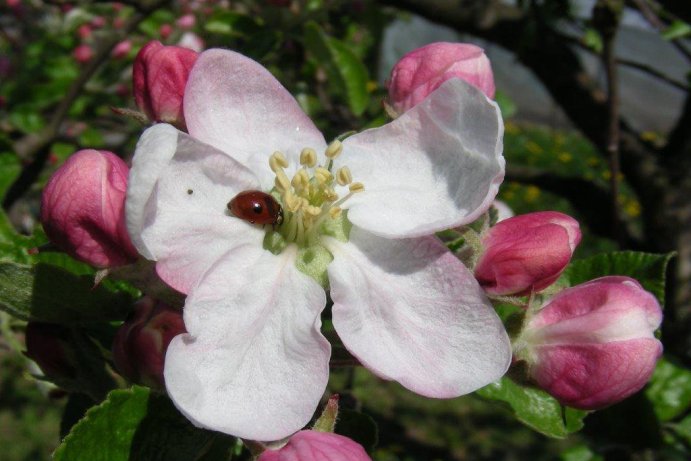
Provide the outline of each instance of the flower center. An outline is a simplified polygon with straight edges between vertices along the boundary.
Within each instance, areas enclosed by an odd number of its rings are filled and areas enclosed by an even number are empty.
[[[323,224],[341,217],[343,203],[355,194],[364,190],[364,185],[359,182],[353,182],[351,172],[347,166],[343,166],[333,172],[333,160],[342,153],[343,147],[341,142],[336,140],[326,148],[325,155],[328,161],[326,166],[317,165],[317,154],[313,148],[305,148],[301,151],[300,160],[301,166],[290,180],[285,172],[290,163],[281,152],[275,152],[270,156],[269,163],[271,169],[275,174],[275,192],[283,207],[284,219],[277,230],[288,243],[293,242],[302,248],[317,245]],[[341,198],[336,190],[337,186],[342,186],[338,189],[346,193]]]

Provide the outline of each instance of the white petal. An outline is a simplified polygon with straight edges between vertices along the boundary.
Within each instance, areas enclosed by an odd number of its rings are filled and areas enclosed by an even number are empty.
[[[442,85],[424,101],[389,124],[348,138],[344,142],[344,151],[337,160],[350,168],[354,180],[364,183],[365,191],[354,196],[344,207],[349,209],[348,217],[353,224],[381,236],[398,237],[411,237],[429,235],[434,232],[468,223],[478,218],[491,204],[503,179],[505,162],[502,153],[503,124],[498,106],[475,87],[459,79],[452,79]]]
[[[188,297],[183,318],[190,334],[176,337],[171,343],[166,356],[165,379],[168,392],[177,407],[196,425],[253,440],[276,440],[287,436],[303,427],[310,420],[327,385],[330,345],[320,333],[320,313],[325,305],[325,292],[316,282],[296,269],[294,246],[276,256],[258,247],[249,245],[235,250],[231,258],[225,258],[210,270]]]
[[[227,153],[244,164],[261,177],[264,187],[273,187],[273,175],[268,167],[268,158],[275,150],[280,150],[295,164],[303,147],[311,147],[320,152],[325,148],[324,138],[290,93],[261,65],[249,58],[229,50],[213,49],[201,54],[195,64],[189,77],[184,96],[184,114],[189,133],[194,137]]]
[[[177,290],[186,293],[215,261],[235,246],[254,241],[259,248],[264,234],[260,229],[230,215],[226,205],[239,191],[257,189],[259,185],[256,177],[241,164],[214,148],[198,141],[168,125],[160,124],[145,131],[138,143],[129,177],[126,206],[127,226],[133,242],[140,253],[148,259],[158,261],[157,269],[162,278]]]
[[[466,394],[500,378],[510,365],[511,353],[508,337],[501,322],[470,272],[434,237],[394,240],[380,238],[354,227],[351,232],[349,244],[330,239],[327,244],[335,257],[328,269],[333,305],[333,323],[346,348],[368,368],[381,377],[397,381],[414,392],[429,397],[448,398]]]

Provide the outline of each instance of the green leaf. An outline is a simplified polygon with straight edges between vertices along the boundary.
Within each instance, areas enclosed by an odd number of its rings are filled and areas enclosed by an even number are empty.
[[[38,131],[44,127],[44,121],[31,104],[22,104],[15,107],[8,117],[10,123],[19,130],[25,133],[33,133]]]
[[[368,415],[356,411],[345,409],[340,409],[338,413],[338,419],[335,428],[335,433],[345,436],[361,444],[367,452],[372,452],[378,441],[378,428],[374,420]]]
[[[648,386],[644,392],[653,405],[655,413],[660,420],[664,422],[669,421],[682,414],[688,411],[691,406],[691,371],[680,366],[678,366],[662,358],[658,363],[655,371]]]
[[[656,296],[661,305],[664,305],[665,279],[666,267],[673,254],[657,254],[627,251],[600,254],[589,258],[573,261],[565,271],[560,282],[567,281],[572,286],[589,281],[595,278],[611,275],[621,275],[631,277],[639,281],[644,288]]]
[[[229,11],[221,11],[208,18],[204,23],[204,28],[208,33],[231,36],[247,36],[251,38],[259,28],[256,22],[250,17],[240,13]]]
[[[673,40],[686,37],[691,35],[691,25],[681,20],[675,20],[663,31],[661,35],[664,39],[669,40]]]
[[[545,435],[556,438],[565,438],[568,434],[579,431],[584,425],[583,418],[589,413],[563,406],[545,392],[535,388],[521,385],[504,376],[499,382],[491,384],[477,391],[477,394],[487,399],[498,400],[508,403],[513,410],[518,420],[537,431]]]
[[[508,119],[515,115],[517,111],[517,106],[509,96],[505,92],[498,91],[495,95],[495,100],[499,106],[502,116],[504,120]]]
[[[603,49],[603,43],[602,38],[598,31],[589,27],[585,32],[582,38],[583,44],[597,53],[601,53]]]
[[[677,424],[670,425],[671,429],[684,441],[687,446],[691,445],[691,415],[688,415]]]
[[[560,457],[562,461],[603,461],[603,457],[595,453],[586,445],[578,445],[569,448],[563,452]]]
[[[21,171],[21,165],[16,155],[8,152],[2,152],[0,155],[0,198],[4,198],[6,193],[9,188],[15,181]]]
[[[350,110],[356,115],[360,115],[366,110],[369,100],[369,94],[367,89],[368,75],[367,69],[364,64],[348,46],[335,38],[327,36],[320,26],[313,22],[309,22],[304,28],[304,43],[308,50],[325,66],[330,79],[334,80],[344,93]]]
[[[186,461],[203,458],[215,445],[213,450],[228,453],[234,442],[233,438],[209,431],[196,428],[179,413],[166,396],[154,393],[147,388],[136,386],[128,390],[116,390],[111,392],[103,403],[90,409],[82,420],[77,423],[55,452],[53,459],[57,461],[76,461],[80,460],[99,461],[154,461],[158,460],[175,461]],[[225,446],[225,450],[218,450],[219,443]]]
[[[37,246],[37,239],[19,234],[10,222],[4,211],[0,209],[0,261],[9,261],[28,264],[33,260],[29,253],[29,249]]]
[[[124,319],[131,308],[133,301],[130,295],[120,292],[116,293],[101,285],[94,287],[93,276],[77,276],[59,267],[41,263],[33,267],[9,262],[0,262],[0,309],[24,320],[35,320],[52,323],[65,324],[85,324]]]

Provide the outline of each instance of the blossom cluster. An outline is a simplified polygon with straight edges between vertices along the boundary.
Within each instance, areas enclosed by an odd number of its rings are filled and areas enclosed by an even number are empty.
[[[183,311],[146,297],[117,334],[113,350],[116,367],[129,380],[165,389],[177,408],[196,425],[252,440],[271,441],[292,437],[281,450],[264,452],[259,460],[319,459],[318,452],[342,453],[333,459],[369,459],[360,446],[338,435],[305,430],[321,400],[329,377],[330,344],[321,333],[321,315],[330,297],[332,323],[345,348],[365,367],[383,379],[394,380],[419,395],[452,399],[501,379],[511,363],[524,362],[534,382],[564,404],[583,409],[597,409],[626,398],[647,383],[663,347],[653,334],[662,321],[658,301],[631,277],[606,277],[565,289],[557,284],[582,237],[577,220],[558,212],[536,212],[491,222],[489,212],[504,176],[503,127],[489,60],[475,45],[438,43],[413,51],[397,63],[388,82],[388,108],[394,119],[389,124],[328,143],[286,89],[259,63],[229,50],[213,49],[201,53],[152,41],[140,50],[134,65],[133,88],[137,106],[153,124],[140,137],[130,168],[114,153],[94,150],[78,151],[55,173],[44,191],[41,218],[49,238],[71,256],[105,270],[144,259],[155,262],[156,276],[186,297]],[[528,298],[522,330],[511,340],[494,309],[493,302]],[[465,236],[467,259],[451,252],[434,233],[453,228]]]

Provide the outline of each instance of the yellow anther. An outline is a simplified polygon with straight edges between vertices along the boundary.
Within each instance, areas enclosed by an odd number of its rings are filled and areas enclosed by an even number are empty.
[[[317,155],[315,150],[311,148],[305,148],[301,150],[300,159],[300,163],[310,168],[315,166],[317,162]]]
[[[290,190],[291,183],[284,171],[281,169],[275,171],[276,175],[275,184],[279,191],[286,191]]]
[[[350,192],[354,192],[352,193],[364,191],[364,185],[360,182],[357,182],[350,184],[349,188]]]
[[[325,152],[325,154],[329,159],[333,159],[335,158],[342,152],[343,148],[341,141],[337,140],[334,140],[327,148]]]
[[[291,182],[292,185],[297,191],[298,189],[303,190],[309,186],[309,175],[305,169],[300,169],[293,178]]]
[[[330,183],[333,178],[332,174],[326,169],[322,167],[317,167],[315,170],[315,177],[319,183],[320,184],[326,184]]]
[[[308,205],[304,210],[306,214],[313,216],[317,216],[321,214],[322,210],[321,207],[319,207]]]
[[[293,194],[290,190],[289,190],[284,193],[285,208],[286,207],[288,211],[293,212],[297,212],[301,208],[302,204],[302,200],[298,197]]]
[[[350,171],[348,167],[346,166],[345,166],[338,169],[336,174],[336,178],[339,185],[344,186],[351,183],[352,181],[352,176]]]
[[[327,188],[322,191],[325,201],[327,201],[332,202],[338,199],[338,194],[331,188]]]
[[[272,171],[277,172],[283,168],[288,167],[288,162],[284,155],[280,151],[276,151],[270,156],[269,163],[270,167]]]
[[[334,207],[329,209],[329,214],[332,219],[336,219],[337,217],[341,215],[342,211],[343,210],[339,207]]]

